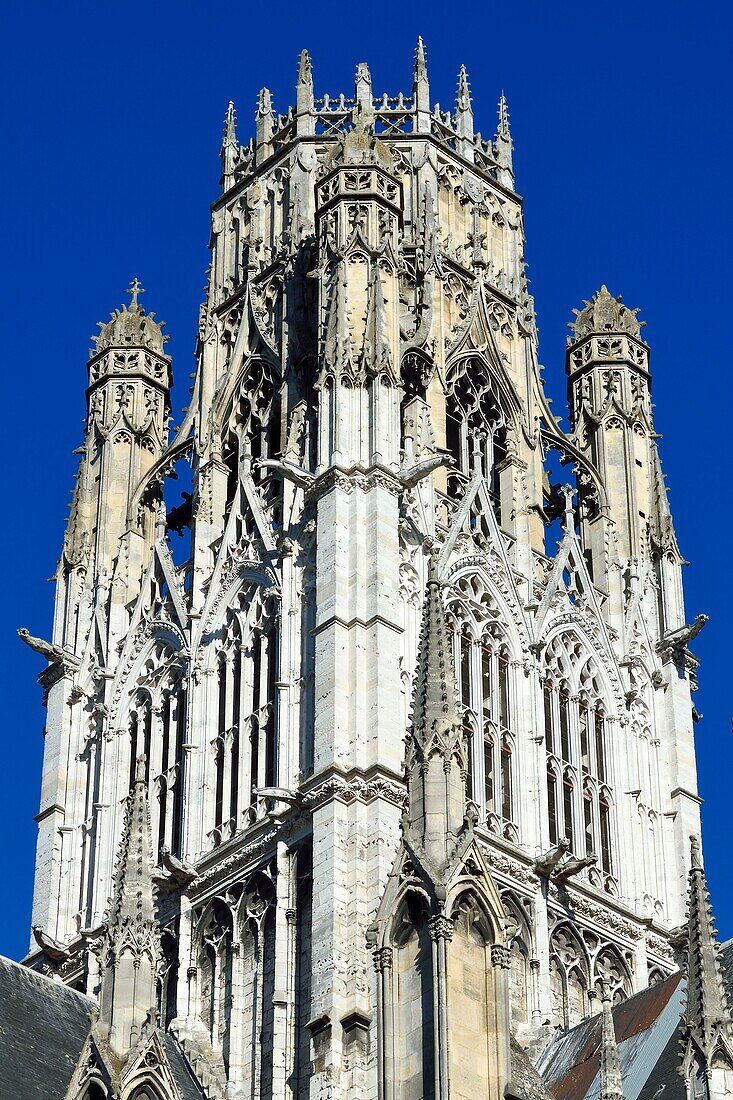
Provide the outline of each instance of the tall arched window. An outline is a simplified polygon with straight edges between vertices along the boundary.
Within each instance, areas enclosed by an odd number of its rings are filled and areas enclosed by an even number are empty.
[[[514,763],[514,734],[512,718],[511,660],[508,646],[496,629],[493,617],[489,626],[465,621],[473,616],[458,604],[451,609],[458,694],[463,714],[463,722],[470,751],[470,796],[477,808],[480,818],[493,831],[513,841],[517,840]],[[479,601],[487,603],[489,598],[479,578],[461,578],[460,585],[473,606]]]
[[[596,855],[598,866],[587,873],[591,881],[612,893],[617,889],[613,875],[611,810],[612,800],[606,756],[606,717],[599,680],[592,661],[578,641],[557,636],[549,645],[546,655],[547,672],[542,682],[544,734],[547,762],[548,828],[550,842],[555,845],[562,836],[567,838],[575,855]]]
[[[259,788],[275,786],[277,781],[277,674],[278,632],[275,601],[261,599],[249,590],[240,600],[240,608],[231,608],[216,662],[216,730],[212,743],[213,828],[211,834],[214,844],[218,844],[253,822],[265,810],[264,801],[255,793]]]

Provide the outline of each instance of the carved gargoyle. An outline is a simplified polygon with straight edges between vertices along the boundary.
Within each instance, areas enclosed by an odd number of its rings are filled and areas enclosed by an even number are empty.
[[[560,861],[566,854],[570,846],[568,838],[562,837],[558,844],[554,846],[535,860],[534,869],[535,873],[544,876],[549,877],[555,869]]]
[[[65,962],[69,957],[69,951],[56,941],[49,937],[40,926],[34,925],[32,929],[33,935],[36,942],[46,956],[50,959],[57,962]]]
[[[261,460],[257,463],[258,467],[263,468],[271,469],[277,473],[283,478],[290,481],[300,488],[306,490],[311,487],[314,481],[314,475],[294,463],[287,460],[282,461],[273,459]]]
[[[26,628],[19,628],[17,632],[22,641],[32,649],[46,658],[52,664],[65,664],[71,667],[78,667],[80,663],[79,659],[72,654],[55,645],[37,637],[32,636]]]
[[[661,647],[667,649],[671,649],[677,652],[681,651],[697,636],[709,620],[709,616],[702,614],[698,614],[693,623],[667,632],[662,639]]]
[[[190,865],[186,864],[173,855],[167,847],[161,845],[160,854],[160,862],[163,868],[167,871],[177,884],[184,888],[190,884],[197,876],[196,872]]]
[[[400,470],[400,477],[406,488],[412,488],[431,473],[442,466],[451,466],[453,459],[446,453],[425,456],[409,467]]]
[[[571,857],[561,864],[552,877],[557,882],[564,882],[584,869],[597,863],[597,857],[593,855],[588,855],[581,858]]]

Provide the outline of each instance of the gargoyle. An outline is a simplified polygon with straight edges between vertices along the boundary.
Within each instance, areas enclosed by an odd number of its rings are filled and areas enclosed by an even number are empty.
[[[449,466],[453,463],[451,456],[447,454],[434,454],[423,457],[409,467],[400,470],[400,476],[405,487],[412,488],[431,473],[442,466]]]
[[[593,855],[588,855],[581,858],[570,857],[557,869],[552,877],[557,882],[564,882],[584,869],[597,863],[597,857]]]
[[[19,637],[32,649],[46,658],[52,664],[66,664],[72,667],[77,667],[80,663],[78,658],[59,647],[39,638],[32,636],[26,628],[19,628],[17,632]]]
[[[307,489],[311,487],[314,481],[314,475],[292,462],[285,460],[266,459],[258,462],[257,465],[261,468],[266,468],[271,469],[278,473],[285,479],[290,481],[300,488]]]
[[[57,962],[65,962],[69,957],[69,951],[56,941],[49,937],[40,926],[34,925],[32,929],[33,935],[36,942],[46,956],[50,959]]]
[[[197,877],[196,871],[188,865],[179,860],[167,847],[162,846],[160,850],[160,861],[163,867],[171,876],[177,884],[185,888]]]
[[[552,847],[535,861],[534,870],[537,874],[549,877],[568,850],[570,845],[569,839],[562,837],[558,844]]]
[[[702,614],[698,614],[693,623],[676,629],[665,634],[662,640],[662,647],[680,651],[686,647],[700,632],[704,626],[709,620],[709,616]]]

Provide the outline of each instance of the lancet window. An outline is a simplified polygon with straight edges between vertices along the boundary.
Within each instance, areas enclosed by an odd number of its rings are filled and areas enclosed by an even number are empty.
[[[552,1015],[552,1024],[565,1028],[573,1027],[587,1015],[590,963],[587,950],[573,929],[566,925],[561,925],[552,932],[550,944],[550,976]]]
[[[457,495],[470,477],[478,472],[484,475],[498,519],[500,517],[500,482],[499,469],[506,454],[507,432],[507,419],[495,383],[484,360],[476,356],[468,356],[457,360],[449,366],[447,375],[446,422],[446,446],[452,456],[456,472],[449,476],[449,493]]]
[[[239,490],[242,467],[246,469],[259,489],[261,501],[267,512],[273,527],[279,527],[281,520],[281,480],[272,476],[267,467],[261,466],[261,461],[280,457],[282,444],[281,407],[277,379],[270,364],[257,358],[248,363],[237,404],[230,407],[228,421],[232,426],[222,449],[222,457],[229,470],[226,511],[227,518],[233,507]],[[253,533],[251,512],[244,502],[238,513],[239,538],[245,539]]]
[[[573,853],[580,856],[597,856],[598,866],[590,875],[612,893],[615,887],[613,880],[612,789],[610,785],[607,752],[607,715],[598,678],[591,660],[585,656],[580,645],[569,639],[556,638],[550,645],[546,657],[546,670],[542,684],[549,836],[553,845],[566,837]]]
[[[224,1065],[228,1069],[232,1003],[232,963],[233,921],[230,909],[220,899],[215,899],[203,917],[199,927],[199,1017],[207,1032],[213,1049],[221,1054]]]
[[[452,604],[450,621],[453,633],[454,657],[458,683],[458,693],[469,750],[468,794],[478,809],[480,818],[492,831],[516,841],[518,835],[516,818],[515,739],[513,719],[513,668],[508,644],[502,632],[488,616],[493,601],[479,577],[461,579],[458,584],[462,599]]]
[[[216,727],[212,745],[213,781],[213,827],[211,834],[215,846],[246,825],[254,821],[263,805],[258,790],[276,785],[277,773],[276,723],[277,719],[277,665],[278,631],[272,601],[248,603],[247,611],[231,609],[215,663]]]
[[[186,670],[168,644],[157,639],[137,678],[138,686],[130,698],[127,722],[127,780],[129,790],[134,785],[137,759],[145,755],[145,775],[150,797],[152,832],[157,860],[163,847],[180,855],[183,821],[183,801],[185,749],[187,714],[187,685]]]

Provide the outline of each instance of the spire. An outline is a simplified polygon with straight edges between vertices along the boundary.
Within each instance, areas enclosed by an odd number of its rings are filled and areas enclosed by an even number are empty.
[[[731,1018],[722,981],[716,936],[705,873],[702,866],[699,840],[694,834],[691,838],[691,864],[689,874],[688,917],[687,994],[685,1018],[688,1037],[705,1059],[707,1070],[711,1068],[713,1051],[721,1035],[730,1040],[732,1027]]]
[[[271,92],[266,88],[262,88],[259,94],[256,115],[256,164],[261,164],[272,153],[272,137],[274,130],[274,114],[272,105]]]
[[[146,1021],[152,1021],[156,1012],[156,979],[159,957],[159,932],[155,909],[154,870],[145,756],[137,758],[134,786],[127,799],[122,833],[114,877],[114,883],[102,948],[102,983],[100,1013],[102,1023],[108,1027],[110,1046],[120,1056],[124,1056],[135,1044]]]
[[[506,99],[502,90],[498,106],[498,124],[494,146],[496,159],[500,169],[499,176],[499,182],[512,189],[514,185],[513,162],[513,146],[510,129],[508,108]]]
[[[408,739],[406,766],[408,791],[407,821],[405,825],[406,838],[411,845],[421,849],[435,867],[444,867],[465,821],[467,751],[457,705],[452,649],[448,636],[435,557],[430,556],[414,685],[412,726]]]
[[[392,372],[392,360],[390,352],[385,309],[385,303],[379,271],[378,261],[372,260],[368,292],[367,311],[362,354],[362,367],[365,372],[378,374],[383,371]]]
[[[465,66],[461,65],[459,70],[456,100],[456,132],[458,136],[457,150],[460,154],[468,159],[473,160],[474,124],[469,81]]]
[[[222,178],[221,182],[223,190],[227,188],[230,182],[236,162],[238,158],[239,150],[236,133],[236,114],[234,104],[230,99],[227,109],[221,148]]]
[[[608,985],[604,983],[602,989],[602,1033],[600,1059],[600,1087],[599,1100],[624,1100],[620,1059],[619,1054],[612,1011],[612,1003]]]
[[[311,58],[307,50],[303,49],[300,53],[296,91],[296,108],[297,120],[296,127],[298,135],[314,134],[315,130],[315,120],[313,116],[314,104],[314,94]]]
[[[415,113],[414,130],[420,133],[430,133],[430,98],[425,46],[421,35],[417,41],[415,56],[413,76],[413,108]]]

